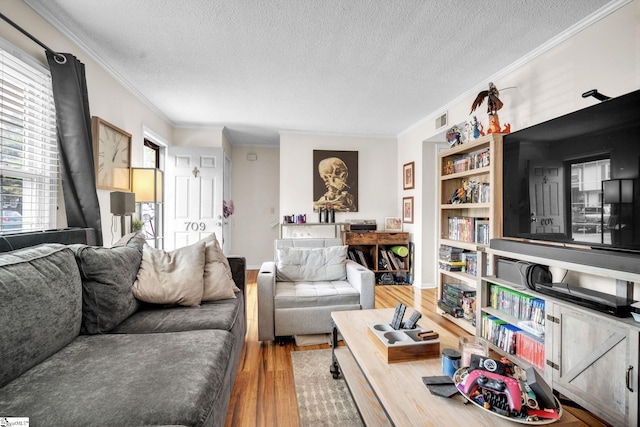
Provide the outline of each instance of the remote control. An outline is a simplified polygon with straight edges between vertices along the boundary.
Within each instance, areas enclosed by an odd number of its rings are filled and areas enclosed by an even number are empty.
[[[417,322],[422,316],[420,312],[416,311],[414,311],[408,320],[404,324],[404,328],[407,329],[414,329],[416,326]]]
[[[396,330],[400,329],[406,308],[406,306],[398,301],[396,308],[393,319],[391,323],[392,328]]]

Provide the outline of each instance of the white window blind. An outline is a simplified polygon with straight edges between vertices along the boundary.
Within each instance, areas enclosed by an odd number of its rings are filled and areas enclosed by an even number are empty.
[[[56,227],[56,205],[58,174],[58,151],[56,137],[56,120],[50,76],[48,72],[33,67],[0,48],[0,198],[2,212],[0,230],[0,234],[50,229]]]

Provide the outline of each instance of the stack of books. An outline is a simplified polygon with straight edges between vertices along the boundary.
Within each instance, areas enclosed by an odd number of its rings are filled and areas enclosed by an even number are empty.
[[[440,245],[439,254],[439,269],[446,271],[463,271],[466,265],[463,253],[463,249],[450,246],[446,245]]]
[[[448,160],[444,167],[443,174],[446,175],[454,173],[464,172],[470,170],[490,166],[490,155],[488,149],[481,152],[469,154],[454,160]]]
[[[465,318],[475,324],[475,304],[476,290],[473,288],[467,285],[455,283],[444,283],[443,285],[441,298],[438,302],[438,307],[452,316],[458,318]]]
[[[491,307],[518,319],[517,325],[510,324],[495,316],[484,315],[482,321],[482,336],[504,351],[518,356],[539,368],[544,370],[544,340],[545,306],[544,300],[498,285],[491,284],[489,290]]]

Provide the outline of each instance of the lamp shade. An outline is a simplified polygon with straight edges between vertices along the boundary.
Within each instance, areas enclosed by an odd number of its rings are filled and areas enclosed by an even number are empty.
[[[132,168],[132,189],[135,194],[135,199],[136,203],[144,202],[153,203],[163,203],[163,174],[161,170],[153,168]]]
[[[110,193],[110,203],[111,213],[115,215],[130,215],[135,212],[135,205],[134,194],[130,192],[125,192],[118,191]]]

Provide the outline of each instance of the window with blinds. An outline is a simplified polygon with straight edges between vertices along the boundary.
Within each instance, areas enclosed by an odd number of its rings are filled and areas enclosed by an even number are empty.
[[[40,70],[24,62],[0,47],[0,191],[1,213],[0,234],[50,229],[56,227],[56,204],[58,177],[58,153],[56,137],[56,121],[50,74],[45,70]]]

